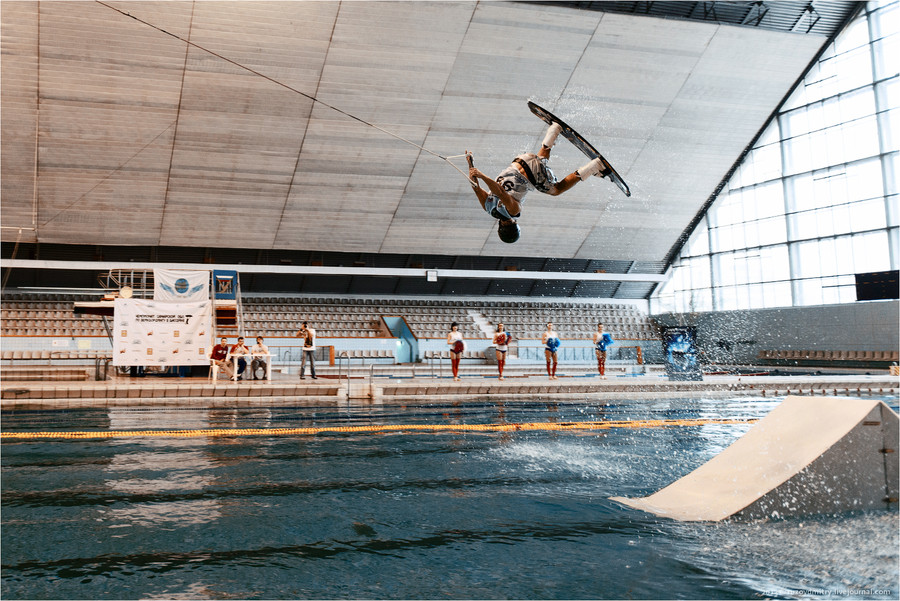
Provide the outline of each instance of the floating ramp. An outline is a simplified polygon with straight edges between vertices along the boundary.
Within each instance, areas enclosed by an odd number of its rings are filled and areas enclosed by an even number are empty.
[[[900,466],[898,455],[898,415],[880,401],[858,399],[790,396],[724,451],[694,471],[650,496],[639,498],[611,497],[616,502],[660,516],[686,521],[752,520],[876,508],[896,507]]]

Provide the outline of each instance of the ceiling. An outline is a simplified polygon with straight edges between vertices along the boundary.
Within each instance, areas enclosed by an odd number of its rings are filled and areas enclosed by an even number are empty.
[[[767,3],[714,3],[300,2],[2,2],[2,240],[55,244],[248,249],[390,254],[417,254],[660,262],[827,40],[828,30],[768,27],[745,17]],[[518,153],[537,150],[545,125],[530,114],[525,101],[532,100],[561,116],[600,149],[632,188],[628,199],[606,180],[593,178],[558,198],[530,192],[520,222],[523,238],[511,248],[497,239],[493,220],[482,211],[462,174],[464,159],[450,157],[471,150],[480,169],[494,176]],[[554,149],[551,164],[560,178],[587,160],[563,140]],[[769,3],[816,7],[817,13],[849,14],[856,2]],[[691,14],[655,14],[640,5],[694,5]],[[738,5],[745,11],[744,26],[718,22]]]
[[[586,10],[692,20],[753,27],[785,32],[808,33],[829,36],[839,29],[861,2],[836,1],[784,0],[724,1],[659,1],[623,2],[611,0],[595,1],[575,1],[555,0],[553,3]]]

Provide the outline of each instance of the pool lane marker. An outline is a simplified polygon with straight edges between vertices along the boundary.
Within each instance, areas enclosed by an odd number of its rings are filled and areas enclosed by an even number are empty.
[[[183,437],[288,436],[313,436],[321,434],[383,433],[390,432],[408,433],[431,432],[439,433],[470,432],[564,431],[579,430],[602,430],[618,428],[630,428],[634,429],[676,427],[692,427],[708,425],[750,425],[758,420],[714,419],[682,419],[678,420],[642,420],[575,422],[541,422],[498,424],[401,424],[291,428],[274,428],[159,430],[84,431],[0,432],[0,440],[52,439],[99,439],[141,437]]]

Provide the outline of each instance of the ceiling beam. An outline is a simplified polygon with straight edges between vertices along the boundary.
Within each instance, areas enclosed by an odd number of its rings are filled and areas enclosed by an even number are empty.
[[[1,259],[0,267],[12,269],[72,270],[92,271],[172,269],[191,270],[232,270],[240,273],[267,274],[326,275],[426,278],[428,272],[436,272],[439,280],[445,278],[489,279],[496,280],[504,279],[584,281],[645,282],[661,283],[665,281],[667,276],[658,274],[634,274],[563,272],[475,270],[451,269],[350,267],[273,265],[215,264],[85,261],[54,261],[19,259]]]

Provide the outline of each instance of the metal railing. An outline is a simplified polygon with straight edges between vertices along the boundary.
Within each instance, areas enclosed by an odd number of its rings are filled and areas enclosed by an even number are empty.
[[[338,378],[340,381],[342,370],[342,360],[346,358],[348,386],[349,386],[350,372],[350,357],[348,351],[341,351],[336,357],[338,369]]]
[[[300,362],[303,351],[303,347],[299,345],[294,346],[283,346],[270,348],[270,352],[277,351],[278,362],[287,365],[295,361]],[[332,346],[329,345],[325,346],[317,346],[314,355],[314,357],[317,363],[323,363],[327,365],[332,365],[331,358]],[[298,359],[293,359],[295,355]]]
[[[443,378],[443,357],[442,353],[439,353],[435,353],[430,355],[428,359],[431,370],[431,376],[434,377],[435,373],[434,366],[436,361],[438,368],[438,377]]]
[[[153,269],[113,269],[109,271],[98,274],[98,283],[108,292],[116,292],[126,286],[132,289],[134,298],[152,298],[154,293],[155,283]]]
[[[559,362],[584,363],[589,363],[596,360],[595,347],[589,344],[561,346],[557,352]],[[641,346],[622,346],[616,345],[609,348],[607,352],[607,361],[633,361],[637,364],[643,364]],[[541,362],[545,360],[544,346],[527,346],[519,345],[518,359],[525,361]]]
[[[112,357],[97,357],[95,361],[95,381],[104,381],[108,379],[108,374],[109,366],[112,361]],[[101,365],[102,367],[102,378],[101,375]]]

